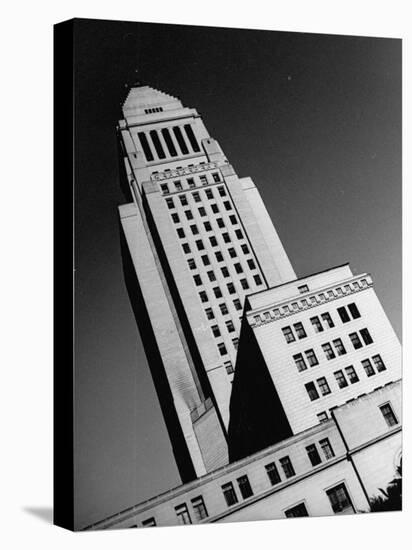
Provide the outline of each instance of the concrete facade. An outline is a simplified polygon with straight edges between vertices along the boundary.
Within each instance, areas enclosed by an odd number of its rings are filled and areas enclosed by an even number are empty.
[[[212,523],[284,518],[291,514],[300,515],[304,504],[305,515],[316,516],[366,512],[370,510],[370,499],[377,494],[380,487],[384,488],[394,477],[401,458],[400,451],[401,425],[401,382],[390,383],[359,398],[334,409],[330,419],[277,444],[237,462],[220,468],[192,482],[174,489],[93,525],[88,529],[112,529],[133,527],[178,525],[184,523]],[[396,424],[388,425],[379,407],[389,402],[396,419]],[[247,492],[242,495],[239,482],[246,477],[249,485]],[[234,499],[226,499],[224,491],[232,483]],[[337,491],[347,497],[338,502],[329,494]],[[285,457],[289,459],[292,471],[283,467]],[[315,461],[309,457],[309,448],[312,453],[315,446]],[[182,509],[186,511],[183,519],[181,513]],[[277,472],[273,476],[273,465]],[[199,515],[199,501],[202,511]]]

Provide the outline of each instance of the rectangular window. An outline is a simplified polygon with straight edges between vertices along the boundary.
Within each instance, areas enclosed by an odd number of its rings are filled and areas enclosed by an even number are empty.
[[[245,499],[246,499],[252,496],[253,496],[253,491],[252,489],[247,475],[244,475],[237,479],[237,480],[241,494],[244,500]]]
[[[202,240],[200,239],[196,241],[196,243],[197,249],[200,251],[205,249],[203,248],[205,248]]]
[[[168,194],[169,193],[169,189],[167,184],[161,184],[160,186],[161,190],[164,194]]]
[[[208,319],[210,320],[215,318],[212,308],[207,308],[205,311],[207,318]]]
[[[188,260],[188,265],[190,269],[191,270],[192,270],[196,269],[196,265],[194,259],[193,260],[192,258]]]
[[[229,321],[226,321],[226,327],[229,333],[234,332],[235,330],[235,328],[233,323],[230,319]]]
[[[225,209],[228,211],[229,211],[233,208],[232,207],[229,201],[225,201],[224,204]]]
[[[217,204],[212,204],[211,206],[212,212],[216,214],[217,213],[219,212],[219,208],[218,208]]]
[[[182,504],[180,505],[175,507],[175,511],[178,519],[179,524],[192,524],[189,512],[186,504]]]
[[[236,273],[240,274],[241,273],[243,272],[243,269],[240,263],[235,263],[234,265]]]
[[[173,213],[172,215],[172,219],[174,223],[179,223],[180,221],[179,217],[177,213]]]
[[[221,252],[219,251],[215,253],[216,260],[219,262],[223,261],[223,256]]]
[[[301,503],[285,511],[285,516],[288,518],[305,517],[309,516],[306,507],[304,503]]]
[[[234,215],[230,215],[229,218],[231,222],[232,225],[236,225],[238,223],[237,220],[236,216]]]
[[[227,354],[227,350],[223,342],[218,344],[218,349],[221,356],[222,356]]]
[[[293,326],[296,332],[298,339],[301,339],[306,337],[307,336],[302,323],[300,322],[293,324]]]
[[[353,345],[354,349],[359,349],[363,347],[362,343],[359,338],[358,334],[355,332],[348,335]]]
[[[207,274],[208,275],[209,281],[213,282],[216,281],[216,277],[213,271],[208,271]]]
[[[337,381],[339,388],[342,389],[348,386],[348,383],[346,379],[342,370],[340,370],[333,373]]]
[[[243,234],[241,230],[240,229],[236,229],[235,232],[235,236],[236,234],[237,239],[239,239],[239,240],[243,238]]]
[[[227,268],[228,267],[225,267],[221,268],[221,270],[223,277],[227,278],[228,276],[229,278],[229,272]]]
[[[199,294],[200,299],[203,303],[208,301],[208,299],[207,295],[205,291],[201,291]]]
[[[315,332],[317,332],[318,333],[323,331],[324,330],[320,320],[319,317],[315,316],[315,317],[310,318],[310,320],[314,328]]]
[[[382,405],[379,407],[384,418],[389,428],[390,427],[391,427],[398,424],[398,421],[394,413],[390,404],[386,403],[386,404]]]
[[[300,294],[302,294],[308,292],[309,292],[309,288],[307,284],[303,284],[305,285],[298,286],[298,290]]]
[[[324,352],[327,359],[330,360],[335,358],[335,354],[330,344],[328,343],[322,345],[322,348]]]
[[[248,254],[250,252],[248,246],[246,244],[242,244],[241,247],[242,250],[244,254]]]
[[[323,411],[319,413],[318,412],[317,416],[319,423],[327,422],[328,420],[328,415],[326,411]]]
[[[225,483],[222,487],[223,492],[227,505],[230,506],[234,505],[238,503],[238,499],[232,483],[233,482]]]
[[[200,521],[208,517],[208,513],[202,496],[199,496],[191,500],[192,506],[193,508],[196,521]]]
[[[359,379],[355,370],[353,366],[349,366],[345,368],[345,371],[351,384],[353,384],[359,381]]]
[[[204,227],[206,231],[211,231],[212,229],[211,223],[207,221],[205,222],[204,223]]]
[[[187,254],[191,252],[190,247],[188,243],[184,243],[183,245],[182,243],[182,247],[185,254]]]
[[[219,337],[221,334],[218,326],[217,325],[213,325],[211,328],[212,332],[214,336],[215,337]]]
[[[232,343],[235,349],[239,348],[238,347],[239,339],[237,338],[233,338],[232,341]]]
[[[173,209],[174,207],[174,203],[172,198],[167,198],[166,201],[166,203],[169,209]]]
[[[311,367],[318,365],[319,363],[317,359],[317,357],[313,349],[310,349],[306,351],[305,350],[305,354],[308,362]]]
[[[326,322],[329,328],[333,328],[334,326],[334,324],[330,314],[326,312],[326,313],[321,314],[321,317],[324,322]]]
[[[216,298],[220,298],[222,297],[222,293],[220,288],[218,287],[214,287],[213,290],[214,293]]]
[[[218,187],[218,190],[221,197],[226,196],[226,192],[224,187],[223,186],[219,186],[221,187]]]
[[[228,375],[234,373],[234,368],[231,361],[226,361],[224,364],[226,371]]]
[[[320,439],[319,443],[324,455],[327,460],[332,458],[336,455],[335,454],[328,438],[325,438],[321,440]]]
[[[249,289],[249,285],[246,279],[241,279],[240,281],[242,288],[246,290],[247,289]]]
[[[149,162],[154,160],[154,158],[149,144],[146,136],[144,132],[138,132],[138,137],[146,158]]]
[[[277,468],[275,463],[273,462],[265,466],[266,471],[271,484],[271,485],[275,485],[281,482],[281,479]]]
[[[295,472],[289,456],[287,456],[280,459],[280,463],[283,470],[286,478],[289,478],[295,475]]]
[[[216,220],[219,228],[224,228],[225,226],[224,222],[222,218],[217,218]]]
[[[199,192],[193,192],[193,194],[192,195],[195,202],[200,202],[201,200]]]
[[[308,446],[307,445],[306,449],[309,459],[312,465],[312,466],[316,466],[321,463],[321,459],[319,453],[315,444],[312,444]]]
[[[248,267],[251,269],[255,269],[256,267],[255,263],[253,259],[248,259],[250,260],[247,260]]]
[[[353,513],[354,511],[346,488],[344,483],[343,483],[335,487],[326,491],[328,497],[333,511],[336,514]]]
[[[208,183],[207,176],[205,175],[201,175],[199,179],[200,179],[200,183],[203,185],[207,185]]]
[[[147,519],[143,521],[142,522],[142,526],[145,527],[151,527],[156,526],[156,522],[154,517],[152,517]]]
[[[179,199],[180,201],[182,206],[184,206],[188,205],[187,197],[185,195],[181,195],[180,197],[179,195]]]
[[[367,328],[364,328],[359,331],[363,340],[366,346],[373,343],[373,340]]]
[[[212,199],[214,198],[213,193],[211,189],[208,189],[204,192],[206,193],[206,197],[211,200]]]
[[[201,256],[201,257],[203,265],[207,266],[210,265],[210,261],[208,255],[206,254],[204,255]]]
[[[179,237],[180,238],[184,238],[185,236],[185,234],[183,228],[177,228],[177,233]]]
[[[227,243],[231,242],[231,240],[229,234],[226,232],[222,234],[224,242]]]
[[[387,369],[380,355],[376,355],[372,357],[372,359],[375,365],[377,371],[380,372],[381,372]]]
[[[225,303],[222,303],[219,305],[220,309],[220,310],[223,315],[228,314],[228,309]]]
[[[235,299],[233,302],[234,306],[235,306],[236,310],[241,310],[242,308],[241,303],[239,299]]]
[[[216,237],[212,236],[213,237],[209,237],[209,240],[212,247],[214,247],[218,245]]]
[[[262,284],[262,281],[260,275],[254,275],[253,277],[256,285],[258,285],[258,286]]]
[[[305,387],[309,396],[310,400],[313,401],[319,398],[319,395],[315,385],[313,382],[308,382],[310,383],[305,384]]]
[[[216,183],[221,181],[219,173],[212,173],[213,181]],[[218,189],[223,189],[224,192],[224,188],[222,187]]]
[[[341,308],[337,308],[337,310],[342,322],[345,323],[350,321],[350,318],[347,311],[345,307],[339,307]]]
[[[341,339],[340,338],[338,339],[333,340],[333,343],[337,352],[338,355],[342,355],[346,354],[346,350],[343,344]]]
[[[292,356],[295,362],[298,372],[301,372],[307,369],[307,367],[302,354],[300,353]]]
[[[324,396],[330,394],[331,392],[329,386],[325,377],[321,377],[315,381],[317,381],[317,382],[322,395]]]
[[[187,220],[192,220],[193,218],[193,214],[190,210],[186,210],[185,213],[185,217],[186,215]]]
[[[183,188],[181,183],[180,181],[176,181],[174,182],[175,188],[178,191],[182,191]]]
[[[290,326],[282,328],[282,331],[287,343],[290,343],[295,341],[295,337],[293,332]]]
[[[360,313],[355,303],[350,303],[352,304],[348,304],[348,308],[351,314],[353,319],[356,319],[361,317]]]
[[[199,231],[196,225],[194,224],[190,226],[190,228],[192,232],[193,235],[195,235],[199,233]]]
[[[195,186],[195,182],[193,178],[188,178],[187,181],[189,188],[194,188]]]
[[[228,251],[231,258],[233,258],[237,256],[236,252],[234,248],[229,248]]]
[[[206,216],[206,211],[204,207],[199,207],[198,210],[200,216],[202,217]]]
[[[368,377],[375,375],[375,372],[369,359],[365,359],[367,360],[362,360],[361,363]]]

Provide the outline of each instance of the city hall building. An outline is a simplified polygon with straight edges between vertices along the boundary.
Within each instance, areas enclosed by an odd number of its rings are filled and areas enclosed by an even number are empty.
[[[392,479],[401,458],[401,347],[374,291],[370,274],[354,275],[347,264],[298,279],[255,185],[250,177],[239,177],[215,139],[210,136],[199,114],[173,97],[147,86],[134,86],[129,91],[118,128],[121,184],[129,203],[119,207],[122,232],[122,251],[126,283],[183,485],[88,527],[94,529],[234,521],[369,511],[371,498]]]

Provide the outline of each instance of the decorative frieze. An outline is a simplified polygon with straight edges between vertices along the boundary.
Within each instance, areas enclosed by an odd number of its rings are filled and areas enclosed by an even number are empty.
[[[191,166],[184,167],[180,168],[167,170],[160,173],[150,175],[153,181],[162,181],[167,180],[173,178],[179,177],[210,170],[218,168],[218,164],[215,162],[209,162],[207,163],[202,163]]]

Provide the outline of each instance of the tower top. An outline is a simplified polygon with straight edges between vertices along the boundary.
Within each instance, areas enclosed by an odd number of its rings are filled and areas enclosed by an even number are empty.
[[[159,109],[159,112],[179,109],[184,107],[182,104],[177,98],[149,86],[133,85],[130,89],[122,107],[124,117],[146,114],[148,110]],[[150,112],[156,112],[155,110]]]

